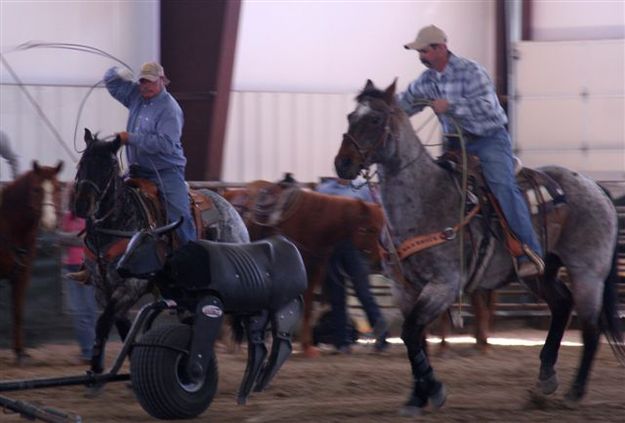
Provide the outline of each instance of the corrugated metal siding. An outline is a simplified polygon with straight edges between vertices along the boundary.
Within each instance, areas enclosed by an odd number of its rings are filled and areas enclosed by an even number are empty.
[[[87,127],[93,131],[99,131],[103,137],[126,128],[127,110],[109,96],[105,89],[97,88],[87,97],[90,88],[77,86],[51,86],[37,85],[25,86],[44,114],[61,136],[61,142],[49,128],[18,85],[0,85],[0,128],[9,136],[13,149],[19,156],[21,171],[29,170],[32,160],[38,160],[40,164],[51,165],[62,159],[65,163],[60,179],[66,181],[73,180],[75,173],[75,164],[80,155],[77,151],[84,149],[83,136],[83,128]],[[3,161],[0,165],[0,180],[10,180],[10,169]],[[74,133],[81,103],[86,100],[78,125],[77,142],[74,147]]]
[[[257,179],[277,180],[286,172],[292,172],[299,181],[316,181],[321,176],[334,176],[333,160],[347,126],[346,116],[354,107],[355,93],[343,94],[258,92],[232,92],[224,151],[224,162],[222,180],[229,182],[242,182]]]
[[[625,125],[623,119],[625,112],[625,40],[606,40],[601,41],[551,42],[521,42],[516,47],[517,86],[513,104],[513,116],[514,138],[520,150],[520,156],[528,166],[536,167],[543,165],[556,164],[567,167],[598,179],[625,179]]]

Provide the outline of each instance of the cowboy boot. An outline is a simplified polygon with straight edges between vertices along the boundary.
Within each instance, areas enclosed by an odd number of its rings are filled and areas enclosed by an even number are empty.
[[[69,272],[65,274],[66,277],[75,281],[83,284],[87,284],[89,281],[91,274],[89,270],[83,265],[80,270],[79,270],[75,272]]]
[[[541,257],[532,250],[531,248],[524,244],[523,247],[523,252],[526,254],[517,259],[515,265],[517,276],[522,279],[541,276],[544,272],[545,264]]]

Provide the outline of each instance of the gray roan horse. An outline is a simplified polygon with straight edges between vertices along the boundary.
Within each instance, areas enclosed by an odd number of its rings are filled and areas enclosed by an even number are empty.
[[[96,323],[96,339],[90,369],[96,373],[103,372],[104,348],[111,329],[114,323],[123,340],[130,329],[130,321],[127,316],[130,309],[141,297],[149,292],[150,287],[147,279],[121,278],[115,267],[128,242],[125,233],[165,224],[162,216],[133,184],[122,177],[116,155],[121,145],[119,138],[108,142],[93,137],[90,131],[85,129],[86,148],[79,162],[74,187],[73,209],[76,215],[86,219],[86,231],[85,242],[87,256],[91,258],[85,262],[90,271],[91,281],[96,287],[96,298],[103,310]],[[202,233],[213,241],[238,243],[249,242],[249,236],[244,223],[232,205],[216,193],[209,190],[200,190],[199,193],[211,199],[216,211],[211,224],[203,228]]]
[[[617,304],[615,300],[617,216],[610,199],[595,182],[563,167],[549,166],[539,169],[556,181],[565,193],[569,209],[558,240],[546,249],[544,277],[534,281],[525,281],[529,288],[548,304],[552,317],[548,334],[540,355],[541,364],[536,389],[536,393],[551,394],[558,388],[555,366],[562,337],[574,306],[581,329],[584,347],[577,374],[566,396],[567,401],[578,401],[585,395],[587,380],[602,331],[607,337],[619,361],[625,364],[625,348],[616,310]],[[395,101],[395,82],[383,91],[368,82],[357,98],[357,107],[348,117],[349,126],[335,160],[336,171],[341,178],[353,179],[362,171],[377,163],[382,202],[390,225],[390,235],[395,246],[417,235],[435,233],[458,224],[461,193],[447,171],[434,161],[416,135],[407,116]],[[413,376],[413,391],[401,411],[405,415],[419,415],[429,400],[434,408],[442,406],[446,397],[444,386],[436,377],[424,352],[423,333],[425,326],[450,306],[466,283],[461,267],[461,250],[467,262],[470,258],[470,237],[466,235],[463,247],[456,241],[449,241],[409,256],[401,261],[401,277],[395,281],[395,297],[405,318],[401,335],[407,349]],[[513,275],[513,262],[500,240],[479,282],[479,288],[494,289],[508,283]],[[484,234],[481,219],[477,217],[469,222],[467,230],[478,244]],[[556,277],[561,266],[566,267],[570,281],[568,285]]]

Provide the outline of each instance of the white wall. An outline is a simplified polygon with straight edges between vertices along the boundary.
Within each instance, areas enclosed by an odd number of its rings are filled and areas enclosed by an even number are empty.
[[[420,27],[432,23],[439,25],[448,33],[450,49],[456,53],[481,62],[492,75],[494,71],[495,0],[421,1],[331,1],[272,1],[244,0],[242,6],[233,82],[233,88],[239,92],[233,97],[224,156],[224,180],[239,181],[260,178],[274,179],[288,169],[308,180],[331,171],[330,161],[346,125],[345,115],[354,105],[350,100],[369,77],[380,86],[385,86],[398,76],[398,87],[402,89],[423,70],[415,52],[404,50],[402,45],[413,39]],[[101,78],[103,71],[115,62],[100,57],[76,52],[40,49],[23,52],[11,52],[17,45],[32,40],[79,43],[100,48],[127,62],[135,69],[144,61],[158,59],[159,21],[159,0],[122,1],[106,0],[75,1],[71,0],[17,1],[0,0],[0,51],[23,80],[30,83],[91,85]],[[553,37],[586,38],[625,38],[624,2],[593,0],[571,1],[533,0],[537,36],[549,39]],[[103,92],[94,93],[88,98],[82,118],[77,122],[79,106],[86,94],[86,87],[29,87],[71,149],[75,127],[89,127],[106,135],[125,127],[125,110]],[[0,126],[11,136],[25,168],[33,158],[48,163],[68,158],[49,129],[43,125],[32,106],[18,90],[4,67],[0,64]],[[66,167],[64,179],[71,179],[74,170],[71,160]],[[8,168],[0,161],[0,180],[9,177]],[[293,92],[329,93],[325,101],[317,93],[311,97]],[[257,151],[257,155],[240,160],[242,151]],[[247,91],[290,91],[282,94],[252,93]],[[310,126],[290,129],[298,119]],[[299,110],[283,112],[291,103]],[[336,96],[348,99],[337,103]]]
[[[75,162],[82,147],[82,130],[85,126],[106,136],[125,127],[127,112],[101,88],[90,94],[88,88],[99,81],[107,68],[118,63],[112,59],[66,49],[39,48],[19,51],[15,47],[27,42],[72,43],[89,46],[103,50],[137,70],[144,61],[159,60],[159,0],[125,1],[105,0],[75,1],[54,0],[42,1],[14,1],[0,0],[0,51],[10,67],[24,84],[39,84],[24,86],[55,130],[49,128],[4,64],[0,64],[0,128],[7,133],[20,160],[21,170],[30,169],[32,159],[44,164],[54,164],[60,159],[66,163],[60,179],[71,180],[75,174]],[[0,159],[0,180],[9,180],[10,172],[7,163]],[[77,144],[74,143],[74,132],[78,125]],[[81,102],[85,103],[79,119]]]
[[[381,85],[389,84],[395,77],[399,78],[399,86],[404,87],[424,69],[414,51],[404,50],[403,45],[414,39],[418,30],[425,25],[436,24],[447,32],[450,50],[480,62],[492,73],[494,69],[494,24],[495,2],[490,0],[422,1],[271,1],[243,0],[235,63],[233,88],[237,90],[330,92],[334,93],[357,92],[368,78]]]
[[[625,0],[532,0],[533,39],[537,41],[603,40],[608,39],[625,39]]]
[[[98,48],[107,52],[136,69],[144,62],[159,59],[159,0],[128,1],[124,0],[91,0],[87,1],[55,0],[40,1],[30,0],[15,1],[1,0],[0,5],[0,50],[24,83],[90,85],[98,81],[107,67],[116,64],[111,59],[69,50],[47,49],[33,49],[16,53],[15,48],[21,44],[31,41],[50,43],[75,43]],[[4,66],[0,66],[0,82],[5,83],[15,82]]]
[[[526,165],[534,167],[549,164],[556,164],[574,169],[587,175],[599,179],[625,180],[625,86],[625,40],[601,40],[594,41],[524,42],[516,44],[516,66],[518,78],[517,89],[513,98],[517,121],[514,137],[520,150],[520,156]]]

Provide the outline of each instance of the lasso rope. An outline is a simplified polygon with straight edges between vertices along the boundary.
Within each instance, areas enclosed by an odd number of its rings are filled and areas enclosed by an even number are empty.
[[[11,75],[20,89],[35,109],[35,110],[53,134],[55,138],[67,154],[74,162],[78,161],[73,153],[75,152],[83,152],[78,149],[76,143],[79,123],[85,105],[88,98],[95,88],[102,85],[103,80],[100,80],[91,86],[82,100],[77,113],[73,140],[74,152],[69,149],[63,140],[59,132],[48,118],[33,96],[29,93],[24,84],[5,58],[5,54],[16,52],[40,48],[59,49],[69,50],[98,55],[113,60],[132,72],[132,68],[127,64],[111,54],[103,50],[87,45],[72,43],[42,42],[28,41],[4,53],[0,53],[0,59],[3,64]]]

